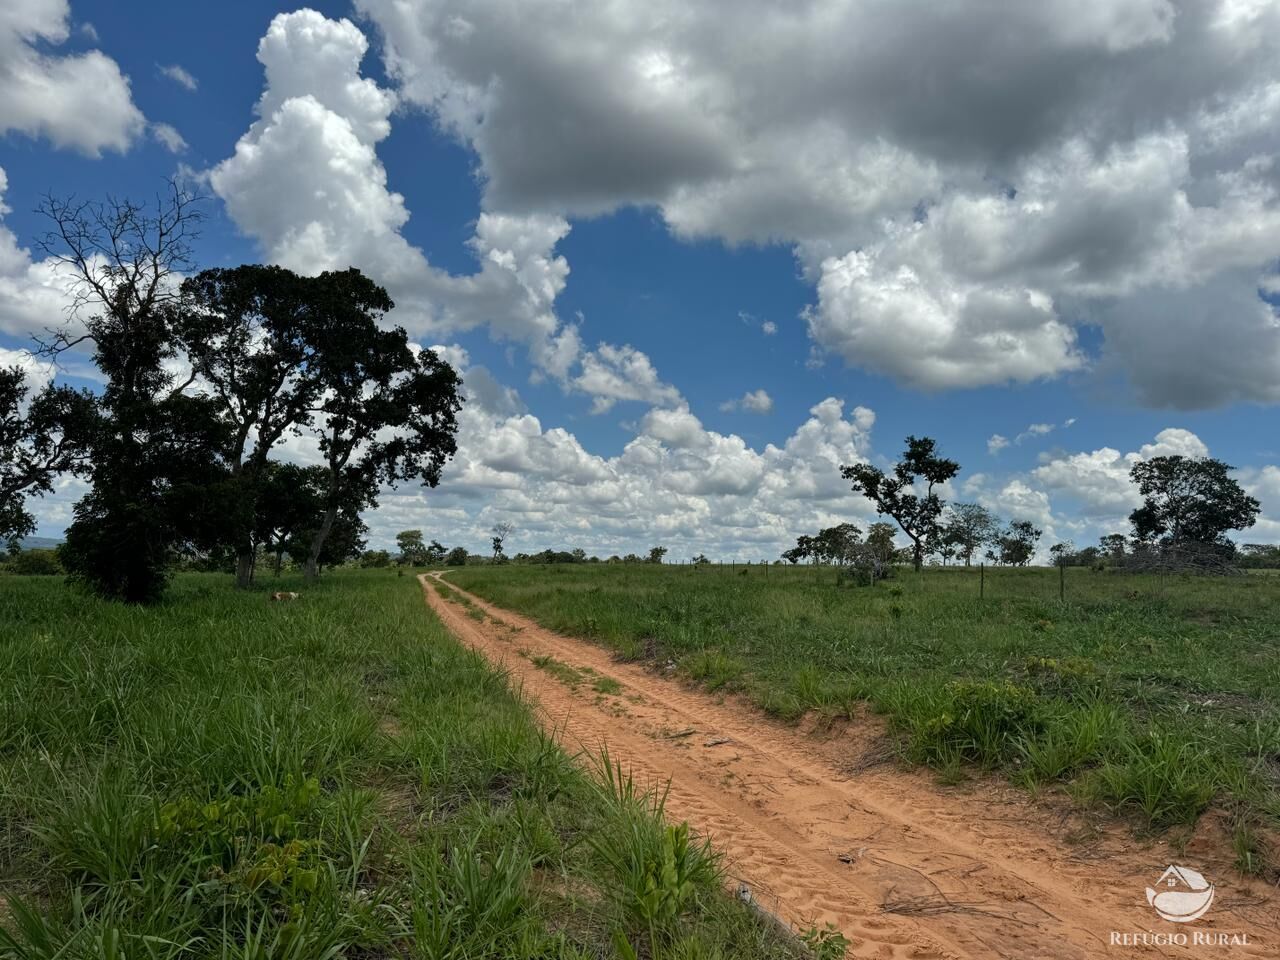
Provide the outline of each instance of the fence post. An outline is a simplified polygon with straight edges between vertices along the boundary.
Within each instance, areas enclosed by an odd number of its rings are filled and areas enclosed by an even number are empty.
[[[980,563],[980,600],[984,599],[985,591],[985,563]]]

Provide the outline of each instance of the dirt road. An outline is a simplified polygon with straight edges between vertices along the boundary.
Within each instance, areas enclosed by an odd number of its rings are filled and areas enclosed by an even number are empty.
[[[989,783],[963,789],[938,787],[929,775],[885,763],[850,767],[867,745],[853,728],[832,739],[774,722],[748,706],[688,688],[639,664],[617,663],[600,647],[551,633],[525,618],[463,593],[486,617],[481,621],[431,588],[422,577],[428,603],[458,638],[509,672],[568,750],[596,752],[603,743],[640,781],[671,782],[667,811],[710,838],[757,902],[800,929],[832,922],[852,941],[849,956],[883,958],[1087,958],[1111,956],[1280,957],[1280,901],[1275,890],[1220,868],[1216,876],[1188,850],[1181,859],[1161,842],[1137,843],[1122,829],[1101,831],[1086,843],[1066,841],[1064,824],[1019,792]],[[1172,861],[1199,869],[1216,885],[1214,907],[1197,923],[1175,924],[1159,919],[1144,894]],[[1194,942],[1196,936],[1237,936],[1237,942],[1220,946]],[[1114,942],[1113,933],[1133,937],[1161,935],[1163,943]]]

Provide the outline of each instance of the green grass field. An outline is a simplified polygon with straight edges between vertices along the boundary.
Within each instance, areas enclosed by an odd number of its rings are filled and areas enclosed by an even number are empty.
[[[445,958],[632,958],[799,957],[801,948],[724,891],[715,855],[660,816],[659,803],[598,757],[599,778],[588,776],[545,737],[499,675],[451,639],[426,608],[415,579],[379,573],[334,573],[293,603],[267,603],[265,592],[237,593],[226,576],[181,574],[162,605],[146,611],[93,601],[53,578],[0,577],[0,956],[8,958],[334,958],[339,956]]]
[[[839,718],[868,703],[887,717],[907,758],[937,766],[951,780],[973,766],[1002,771],[1021,784],[1067,788],[1085,807],[1110,809],[1145,830],[1192,824],[1210,806],[1226,813],[1237,863],[1246,872],[1270,872],[1269,841],[1280,821],[1280,578],[1264,575],[1225,578],[1137,576],[1078,568],[1067,569],[1064,602],[1057,569],[988,569],[980,589],[978,569],[907,571],[873,587],[836,586],[831,568],[552,565],[457,568],[449,579],[499,605],[525,612],[554,630],[594,640],[628,657],[675,661],[683,675],[711,690],[741,690],[766,711],[787,719],[814,710]]]

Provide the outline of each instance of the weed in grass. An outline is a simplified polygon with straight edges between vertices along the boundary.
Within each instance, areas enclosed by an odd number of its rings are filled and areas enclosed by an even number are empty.
[[[694,907],[699,896],[706,897],[722,885],[720,869],[707,843],[693,840],[687,824],[667,825],[662,820],[665,795],[639,789],[630,775],[604,751],[599,757],[597,767],[602,783],[602,795],[612,814],[613,827],[590,839],[591,847],[619,881],[618,904],[631,933],[646,934],[651,955],[657,956],[677,938],[679,920]]]
[[[621,638],[614,646],[615,658],[620,662],[637,662],[646,658],[646,644],[641,638]]]
[[[701,684],[710,692],[725,689],[736,689],[740,684],[740,679],[745,671],[744,665],[738,660],[716,650],[701,650],[691,654],[680,661],[680,667],[683,673],[694,681]]]
[[[514,946],[533,932],[536,918],[528,903],[527,883],[532,867],[528,857],[509,845],[491,856],[483,856],[473,845],[441,852],[434,850],[416,852],[411,862],[410,898],[411,943],[413,954],[426,960],[459,960],[470,957],[516,956]]]
[[[1238,818],[1232,828],[1232,844],[1235,855],[1235,866],[1243,873],[1249,875],[1260,875],[1266,872],[1269,866],[1268,857],[1255,824],[1246,818]]]
[[[1073,774],[1085,765],[1104,755],[1124,738],[1127,732],[1122,715],[1115,706],[1095,702],[1082,711],[1069,711],[1047,720],[1042,731],[1015,741],[1023,763],[1022,776],[1029,785],[1061,780]]]
[[[791,677],[789,685],[790,691],[801,705],[807,708],[826,706],[833,699],[827,677],[814,665],[808,664],[795,671]]]
[[[1122,740],[1115,751],[1116,757],[1103,762],[1082,784],[1087,796],[1118,812],[1137,813],[1146,825],[1157,828],[1193,823],[1214,797],[1217,781],[1214,761],[1204,747],[1180,738],[1150,732]]]
[[[1026,662],[1026,670],[1030,681],[1042,694],[1086,701],[1095,698],[1100,691],[1103,681],[1095,663],[1086,657],[1069,656],[1064,658],[1030,657]]]
[[[557,679],[569,686],[575,688],[583,681],[584,676],[582,671],[568,664],[562,662],[549,655],[539,655],[531,658],[531,662],[537,667],[549,673]]]
[[[811,927],[802,935],[802,939],[814,960],[843,960],[851,943],[833,924],[827,924],[823,928]]]
[[[899,683],[888,689],[885,698],[891,717],[908,733],[908,754],[914,759],[943,766],[954,764],[956,756],[989,767],[997,766],[1011,759],[1020,743],[1039,733],[1043,725],[1043,708],[1032,691],[1008,682],[958,680],[930,686]]]
[[[798,720],[806,711],[806,705],[790,690],[769,686],[756,689],[754,696],[755,701],[764,712],[773,717],[786,721]]]

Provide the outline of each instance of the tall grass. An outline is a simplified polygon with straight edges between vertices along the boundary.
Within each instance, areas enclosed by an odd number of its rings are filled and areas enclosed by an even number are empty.
[[[1068,570],[1065,602],[1058,600],[1058,570],[988,570],[980,586],[978,569],[907,571],[873,588],[838,586],[832,569],[574,565],[532,566],[459,568],[449,579],[495,603],[528,613],[548,627],[593,640],[629,658],[644,656],[677,663],[687,678],[711,689],[739,689],[772,714],[792,719],[812,709],[839,716],[867,703],[887,716],[908,756],[959,777],[972,766],[1003,771],[1019,783],[1066,786],[1084,803],[1112,810],[1147,829],[1190,823],[1216,802],[1252,826],[1237,836],[1275,832],[1280,814],[1280,577],[1145,577],[1079,569]],[[1259,845],[1250,843],[1255,869]]]
[[[656,808],[616,804],[540,731],[498,673],[454,642],[425,608],[416,582],[380,573],[341,573],[307,589],[295,604],[267,603],[265,592],[237,593],[222,576],[181,575],[163,606],[143,611],[97,602],[48,579],[0,579],[0,956],[17,960],[118,957],[326,960],[352,955],[445,958],[580,958],[617,955],[639,933],[626,897],[627,881],[597,850],[602,839],[636,828],[663,835]],[[725,956],[799,957],[801,948],[780,938],[726,894],[709,872],[662,942],[665,947],[693,938]]]

